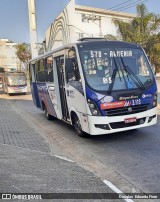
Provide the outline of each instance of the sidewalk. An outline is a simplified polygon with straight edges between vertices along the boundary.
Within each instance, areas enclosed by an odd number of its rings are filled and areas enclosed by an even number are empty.
[[[97,177],[92,173],[85,170],[77,165],[76,163],[57,157],[50,153],[50,149],[48,145],[40,135],[33,130],[20,116],[14,109],[10,101],[4,99],[0,99],[0,193],[69,193],[113,193],[113,191],[104,184],[101,179]]]

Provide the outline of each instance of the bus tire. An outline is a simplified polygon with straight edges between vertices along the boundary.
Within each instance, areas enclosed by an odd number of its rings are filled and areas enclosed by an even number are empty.
[[[74,113],[74,116],[72,121],[74,128],[78,134],[79,136],[84,138],[88,137],[88,134],[83,131],[82,132],[82,128],[80,122],[80,121],[77,115]]]
[[[53,118],[53,116],[49,114],[46,108],[44,110],[46,118],[48,119],[46,120],[52,120]]]

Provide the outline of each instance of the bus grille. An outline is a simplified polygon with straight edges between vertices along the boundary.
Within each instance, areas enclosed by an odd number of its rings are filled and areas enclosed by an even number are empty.
[[[139,113],[145,111],[149,109],[149,104],[142,104],[144,105],[139,105],[131,106],[132,110],[132,112],[129,112],[128,107],[129,109],[129,106],[127,107],[112,109],[105,110],[107,116],[115,116],[128,115],[136,113]]]
[[[110,123],[111,128],[114,129],[123,128],[135,126],[140,125],[145,123],[146,119],[147,118],[139,118],[141,119],[137,119],[137,121],[133,123],[127,123],[127,124],[124,122],[120,122]]]

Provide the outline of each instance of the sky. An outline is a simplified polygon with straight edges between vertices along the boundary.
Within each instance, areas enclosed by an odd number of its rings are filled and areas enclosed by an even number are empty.
[[[0,0],[0,38],[6,38],[14,42],[19,43],[24,43],[22,42],[30,43],[29,25],[28,8],[28,0]],[[36,4],[36,13],[37,27],[38,41],[41,43],[45,38],[45,33],[49,26],[64,8],[68,4],[69,0],[35,0]],[[109,9],[117,11],[121,11],[131,13],[136,13],[136,4],[142,2],[145,4],[149,12],[152,12],[156,14],[160,14],[160,0],[104,0],[76,0],[76,4],[106,9]]]

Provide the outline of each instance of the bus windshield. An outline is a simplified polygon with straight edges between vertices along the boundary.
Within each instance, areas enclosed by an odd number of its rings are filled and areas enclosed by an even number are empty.
[[[21,86],[22,84],[22,86],[27,84],[26,81],[27,80],[26,77],[25,73],[21,72],[16,73],[18,72],[14,73],[7,73],[7,81],[8,85],[13,86]]]
[[[102,48],[96,48],[84,50],[84,49],[80,51],[80,55],[82,67],[84,71],[84,75],[87,82],[89,86],[93,89],[98,91],[121,90],[133,89],[140,88],[144,89],[152,84],[154,77],[151,69],[147,59],[142,49],[138,48],[114,48],[116,49],[110,48],[106,48],[100,47]]]

